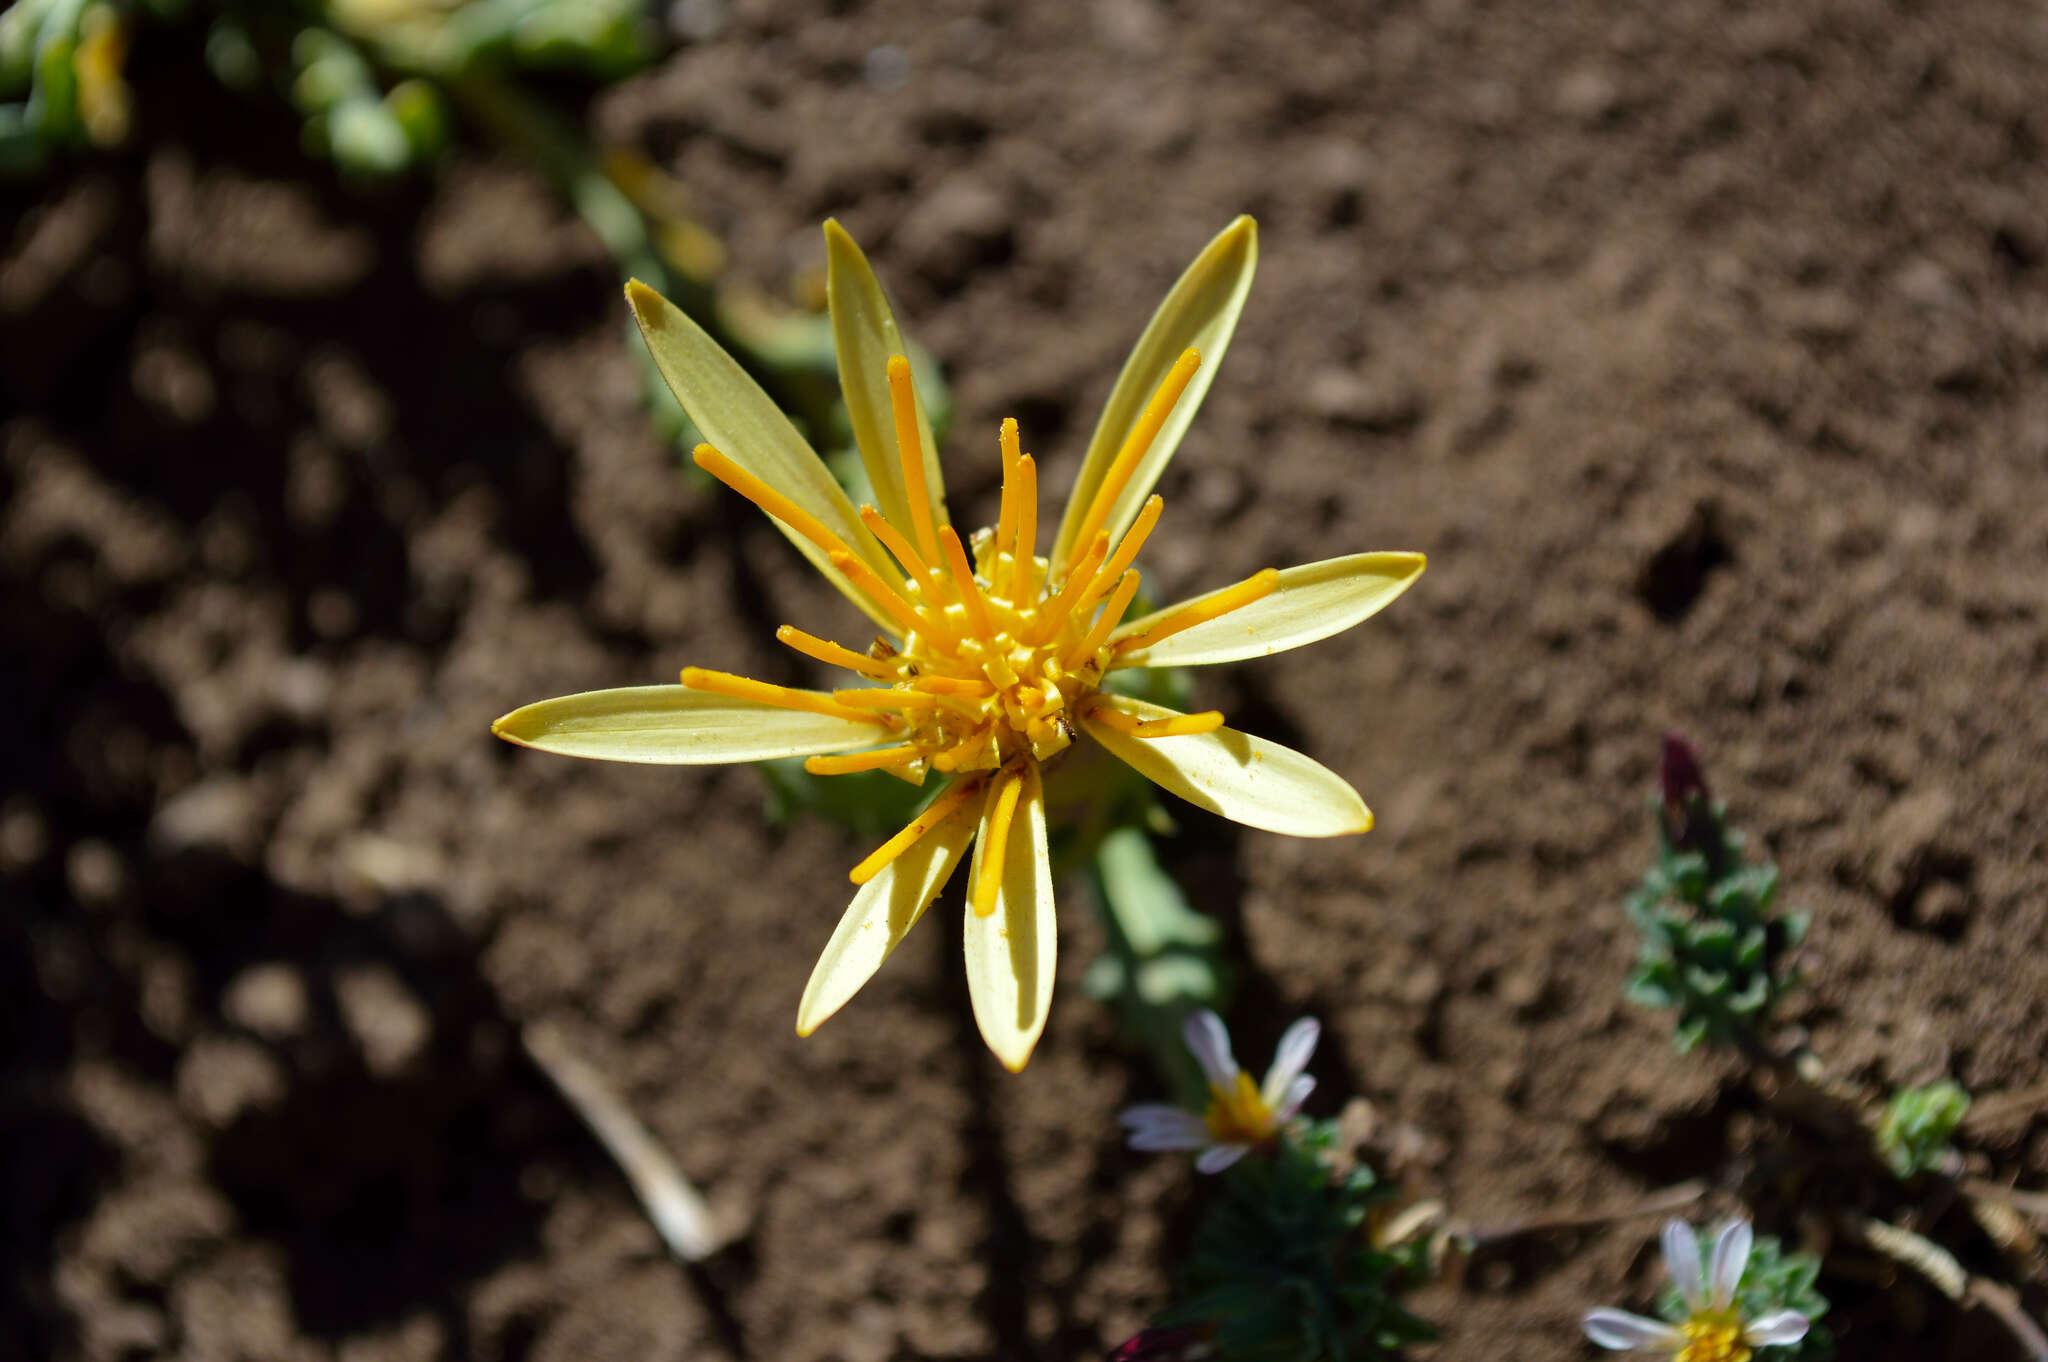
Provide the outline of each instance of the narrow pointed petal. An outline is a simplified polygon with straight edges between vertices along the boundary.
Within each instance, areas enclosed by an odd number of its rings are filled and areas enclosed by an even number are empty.
[[[679,308],[637,279],[626,286],[627,298],[657,368],[706,441],[815,518],[890,583],[901,579],[824,463],[751,376]],[[818,571],[868,615],[893,634],[897,626],[831,566],[824,551],[777,520],[777,524]]]
[[[1188,1014],[1183,1023],[1184,1040],[1210,1085],[1228,1090],[1236,1084],[1239,1067],[1234,1057],[1227,1029],[1218,1014],[1206,1008]]]
[[[887,367],[891,355],[910,355],[884,292],[861,249],[834,219],[823,224],[827,247],[827,298],[842,393],[860,456],[878,500],[878,508],[893,525],[907,532],[912,523],[893,419]],[[948,524],[940,466],[930,422],[920,396],[916,415],[934,525]]]
[[[1213,1145],[1198,1155],[1195,1165],[1196,1169],[1201,1174],[1215,1174],[1220,1173],[1239,1161],[1249,1150],[1249,1146],[1241,1144]]]
[[[1129,1130],[1135,1131],[1168,1126],[1180,1126],[1184,1119],[1199,1121],[1199,1117],[1177,1106],[1163,1103],[1139,1103],[1125,1109],[1118,1114],[1118,1122]]]
[[[1581,1320],[1582,1328],[1587,1338],[1598,1346],[1612,1350],[1655,1349],[1674,1352],[1685,1340],[1675,1327],[1663,1322],[1612,1308],[1600,1308],[1588,1312]]]
[[[1142,1152],[1181,1152],[1202,1149],[1209,1144],[1210,1137],[1205,1126],[1195,1131],[1165,1127],[1132,1133],[1126,1142],[1129,1148]]]
[[[1303,1017],[1291,1024],[1277,1046],[1274,1060],[1262,1082],[1261,1097],[1269,1107],[1277,1107],[1282,1101],[1296,1078],[1305,1070],[1319,1040],[1320,1026],[1314,1018]]]
[[[852,997],[882,965],[942,889],[975,836],[977,826],[976,807],[971,800],[954,815],[937,825],[860,888],[816,964],[800,1003],[796,1026],[799,1036],[808,1036]]]
[[[1717,1235],[1712,1247],[1708,1277],[1710,1300],[1714,1308],[1724,1308],[1732,1302],[1753,1245],[1753,1229],[1746,1220],[1734,1220],[1723,1226]]]
[[[1691,1226],[1684,1221],[1675,1219],[1666,1222],[1661,1231],[1661,1246],[1667,1273],[1689,1309],[1696,1311],[1704,1307],[1706,1299],[1702,1267],[1697,1238]]]
[[[1188,428],[1222,360],[1249,291],[1257,260],[1256,223],[1242,215],[1215,237],[1181,276],[1147,325],[1120,374],[1094,432],[1062,518],[1051,561],[1062,566],[1087,546],[1074,543],[1093,495],[1154,392],[1184,350],[1192,346],[1201,354],[1201,365],[1114,504],[1104,525],[1114,543],[1135,519]]]
[[[983,1038],[1000,1061],[1013,1072],[1023,1069],[1046,1023],[1054,980],[1056,926],[1042,784],[1034,766],[1029,768],[1007,841],[1005,863],[994,911],[983,917],[974,910],[971,892],[965,911],[965,956],[971,1003]],[[979,884],[986,841],[978,835],[969,883]]]
[[[537,702],[504,715],[493,724],[494,734],[519,745],[570,756],[650,764],[679,765],[734,763],[839,752],[876,744],[888,735],[881,725],[762,704],[670,684],[586,692]]]
[[[1119,657],[1117,666],[1183,666],[1215,664],[1265,656],[1325,639],[1371,617],[1403,593],[1424,570],[1425,557],[1414,552],[1373,552],[1320,561],[1280,570],[1278,587],[1264,597],[1221,616],[1178,632],[1154,645]],[[1184,602],[1122,625],[1112,637],[1138,633],[1153,619],[1184,607]]]
[[[1790,1345],[1801,1341],[1809,1330],[1810,1322],[1807,1316],[1795,1310],[1785,1309],[1764,1315],[1749,1323],[1744,1331],[1744,1340],[1753,1347]]]
[[[1129,736],[1084,716],[1083,727],[1101,745],[1155,783],[1195,805],[1245,825],[1290,835],[1320,837],[1362,833],[1372,828],[1372,816],[1355,789],[1327,768],[1285,746],[1223,726],[1205,734],[1148,739]],[[1119,707],[1146,720],[1176,717],[1176,711],[1124,698]]]
[[[1206,1124],[1200,1117],[1177,1108],[1152,1104],[1127,1110],[1120,1118],[1129,1132],[1128,1143],[1131,1148],[1150,1152],[1201,1149],[1211,1141]]]
[[[1312,1075],[1302,1074],[1294,1078],[1274,1108],[1276,1118],[1282,1122],[1293,1119],[1316,1087],[1316,1081]]]

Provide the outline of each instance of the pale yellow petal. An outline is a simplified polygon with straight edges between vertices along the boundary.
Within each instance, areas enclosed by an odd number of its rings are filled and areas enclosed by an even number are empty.
[[[1087,547],[1075,542],[1090,502],[1124,440],[1163,379],[1184,350],[1192,346],[1200,352],[1201,365],[1114,504],[1104,524],[1114,542],[1133,521],[1158,480],[1194,416],[1222,359],[1250,289],[1256,263],[1256,223],[1242,215],[1214,238],[1186,270],[1154,314],[1126,362],[1094,432],[1061,521],[1051,560],[1057,568]]]
[[[890,356],[910,354],[883,290],[861,249],[834,219],[823,224],[827,247],[827,298],[843,397],[862,461],[877,497],[878,508],[893,525],[907,533],[912,525],[886,370]],[[917,419],[930,506],[935,526],[948,524],[941,470],[931,427],[921,394],[917,403]]]
[[[639,763],[673,765],[733,763],[837,752],[877,744],[889,734],[878,724],[768,705],[671,685],[655,685],[579,693],[530,704],[500,718],[493,725],[494,734],[516,744],[563,755]]]
[[[659,371],[705,440],[741,467],[806,511],[893,585],[901,579],[823,462],[754,379],[688,316],[653,289],[635,279],[626,285],[626,296]],[[824,550],[777,519],[775,523],[817,569],[876,622],[893,633],[897,626],[830,564]]]
[[[1277,587],[1259,600],[1118,658],[1117,665],[1155,667],[1205,665],[1265,656],[1318,641],[1366,620],[1402,594],[1424,570],[1425,558],[1420,553],[1378,552],[1325,560],[1281,570]],[[1153,620],[1182,608],[1183,602],[1125,624],[1112,637],[1137,633]]]
[[[965,911],[965,958],[971,1002],[982,1037],[1000,1061],[1013,1072],[1023,1069],[1045,1025],[1053,987],[1056,956],[1056,924],[1042,785],[1035,767],[1028,767],[1028,782],[1020,798],[1011,830],[995,910],[985,918],[974,911],[972,886],[979,882],[985,841],[977,840]]]
[[[800,1004],[796,1027],[799,1035],[808,1036],[853,996],[881,966],[943,888],[978,830],[978,808],[972,799],[955,814],[933,828],[860,888],[825,948],[811,976]]]
[[[1372,827],[1372,816],[1355,790],[1341,778],[1312,759],[1281,745],[1224,726],[1206,734],[1147,739],[1120,733],[1104,724],[1085,718],[1082,726],[1098,743],[1157,784],[1197,806],[1248,826],[1295,836],[1321,837],[1363,833]],[[1115,703],[1126,712],[1146,720],[1173,718],[1176,711],[1129,698],[1119,698]]]

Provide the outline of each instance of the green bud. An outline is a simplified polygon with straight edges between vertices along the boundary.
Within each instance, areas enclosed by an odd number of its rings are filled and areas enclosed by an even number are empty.
[[[408,167],[412,151],[403,128],[380,99],[347,99],[328,112],[328,139],[336,164],[347,173],[383,178],[400,172]]]
[[[231,18],[222,16],[210,27],[204,47],[204,59],[216,79],[231,89],[243,91],[254,89],[262,78],[261,58],[244,27]]]
[[[403,131],[415,162],[425,162],[437,159],[446,148],[449,138],[449,121],[445,104],[436,88],[425,80],[409,79],[398,84],[384,97],[385,106]]]
[[[1878,1149],[1895,1175],[1902,1179],[1939,1168],[1953,1152],[1950,1140],[1966,1113],[1971,1101],[1969,1094],[1953,1080],[1944,1079],[1923,1087],[1897,1090],[1887,1104],[1875,1133]]]

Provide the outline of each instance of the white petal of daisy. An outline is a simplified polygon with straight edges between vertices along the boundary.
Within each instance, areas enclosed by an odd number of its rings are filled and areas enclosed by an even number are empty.
[[[827,467],[753,378],[680,309],[637,279],[626,286],[626,295],[649,350],[668,385],[709,444],[813,518],[891,584],[902,580]],[[827,552],[777,517],[770,517],[821,574],[882,627],[894,633],[899,627],[830,563]]]
[[[1283,1122],[1292,1119],[1299,1111],[1316,1086],[1316,1081],[1311,1075],[1301,1074],[1293,1079],[1273,1107],[1276,1120]]]
[[[1600,1308],[1589,1312],[1581,1319],[1582,1328],[1588,1339],[1599,1346],[1614,1350],[1637,1349],[1655,1349],[1674,1352],[1685,1342],[1683,1335],[1671,1324],[1616,1309]]]
[[[1205,1122],[1197,1115],[1171,1106],[1149,1104],[1127,1110],[1119,1118],[1130,1132],[1129,1143],[1131,1148],[1146,1151],[1176,1151],[1202,1149],[1212,1141]]]
[[[856,443],[882,513],[893,525],[906,530],[913,524],[899,451],[887,370],[890,356],[910,354],[883,290],[861,249],[834,219],[823,224],[827,247],[827,300],[843,397]],[[941,470],[930,422],[920,398],[916,412],[930,511],[937,526],[948,524]]]
[[[1724,1308],[1732,1302],[1750,1254],[1753,1242],[1753,1229],[1746,1220],[1734,1220],[1723,1226],[1713,1243],[1708,1274],[1710,1301],[1714,1308]]]
[[[1691,1226],[1684,1221],[1673,1219],[1664,1225],[1661,1232],[1662,1253],[1667,1273],[1689,1309],[1696,1312],[1702,1309],[1707,1302],[1697,1238]]]
[[[1266,656],[1324,639],[1362,622],[1395,600],[1419,577],[1427,562],[1421,553],[1374,552],[1320,561],[1279,570],[1277,587],[1262,598],[1174,634],[1150,646],[1118,655],[1113,665],[1153,667],[1207,665]],[[1112,641],[1142,632],[1150,623],[1184,608],[1190,602],[1181,602],[1120,625],[1111,635]]]
[[[1234,1086],[1240,1069],[1234,1058],[1227,1029],[1216,1013],[1207,1009],[1201,1009],[1189,1014],[1183,1024],[1183,1033],[1186,1044],[1212,1086],[1228,1090]]]
[[[1249,1150],[1249,1146],[1239,1144],[1211,1145],[1196,1158],[1195,1167],[1198,1172],[1204,1174],[1220,1173],[1240,1160]]]
[[[1197,806],[1249,826],[1289,835],[1319,837],[1364,833],[1372,827],[1372,816],[1355,790],[1328,768],[1285,746],[1223,726],[1207,733],[1158,738],[1141,738],[1118,731],[1083,714],[1082,726],[1098,743],[1157,784]],[[1178,712],[1125,697],[1114,697],[1110,703],[1127,714],[1146,721],[1178,717]]]
[[[799,1036],[808,1036],[856,993],[878,969],[914,925],[946,883],[977,833],[976,807],[970,802],[924,835],[859,889],[817,962],[800,1003],[796,1027]]]
[[[1187,348],[1198,349],[1202,363],[1121,491],[1112,500],[1102,526],[1116,542],[1136,517],[1191,422],[1227,348],[1250,287],[1257,260],[1256,223],[1241,216],[1213,238],[1175,284],[1142,333],[1113,388],[1091,440],[1065,509],[1050,560],[1057,571],[1088,548],[1077,541],[1095,496],[1125,440],[1168,372]]]
[[[1027,764],[1005,851],[994,911],[985,916],[976,911],[974,900],[989,842],[990,815],[985,814],[976,840],[965,921],[965,954],[970,997],[981,1035],[1000,1061],[1013,1072],[1023,1069],[1046,1023],[1053,985],[1057,940],[1042,787],[1035,765]]]
[[[845,751],[875,744],[888,734],[876,723],[790,709],[669,684],[601,690],[554,698],[527,705],[494,721],[493,733],[519,745],[571,756],[663,765],[743,762]],[[832,697],[814,692],[801,692],[829,706]]]
[[[1744,1340],[1753,1347],[1794,1344],[1802,1340],[1810,1328],[1810,1320],[1797,1310],[1783,1309],[1760,1317],[1747,1325],[1744,1331]]]
[[[1261,1097],[1269,1107],[1278,1107],[1311,1059],[1319,1038],[1320,1026],[1314,1018],[1303,1017],[1291,1024],[1279,1041],[1274,1058],[1261,1086]]]

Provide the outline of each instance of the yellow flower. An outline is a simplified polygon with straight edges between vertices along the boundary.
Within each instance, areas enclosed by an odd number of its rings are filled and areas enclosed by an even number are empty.
[[[1121,668],[1205,665],[1262,656],[1324,638],[1372,615],[1404,591],[1425,566],[1419,553],[1366,553],[1262,573],[1204,596],[1126,621],[1140,581],[1130,564],[1160,519],[1163,502],[1151,492],[1193,416],[1243,307],[1256,261],[1256,224],[1241,217],[1207,245],[1159,307],[1126,364],[1091,441],[1048,554],[1039,555],[1037,462],[1021,450],[1015,421],[1002,424],[1002,505],[996,526],[964,538],[950,525],[934,442],[891,310],[862,252],[835,222],[826,223],[829,308],[846,408],[878,505],[855,508],[826,467],[760,388],[681,311],[638,282],[626,292],[659,369],[708,442],[695,450],[696,463],[766,512],[803,554],[883,632],[861,652],[784,625],[776,637],[800,653],[855,674],[858,684],[830,692],[793,689],[693,666],[676,685],[607,690],[543,701],[500,718],[493,731],[518,744],[577,756],[668,764],[736,762],[802,755],[817,775],[883,769],[914,783],[944,782],[923,813],[850,872],[859,889],[817,965],[799,1007],[797,1030],[807,1036],[874,974],[973,846],[965,935],[969,992],[984,1040],[1009,1069],[1023,1067],[1045,1023],[1054,977],[1055,925],[1041,768],[1084,736],[1189,802],[1252,827],[1311,837],[1365,832],[1372,816],[1348,783],[1302,754],[1223,726],[1221,713],[1181,714],[1104,690],[1104,676]]]

